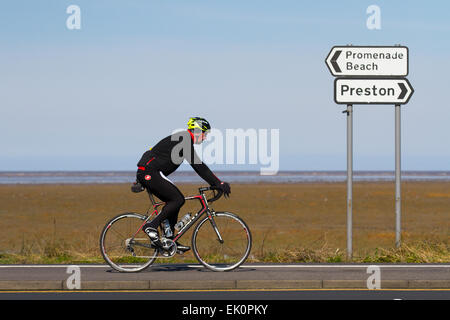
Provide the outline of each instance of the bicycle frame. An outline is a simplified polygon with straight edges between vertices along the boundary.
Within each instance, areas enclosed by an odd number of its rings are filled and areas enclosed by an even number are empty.
[[[205,213],[206,213],[220,241],[222,244],[223,240],[220,234],[212,217],[215,212],[210,210],[204,191],[208,189],[200,188],[199,190],[200,194],[198,195],[185,197],[186,201],[198,199],[202,207],[193,217],[191,217],[190,221],[183,226],[178,232],[173,239],[173,241],[176,241],[184,235],[199,219]],[[165,204],[165,202],[156,202],[152,193],[147,190],[146,189],[154,210],[150,216],[149,214],[140,228],[136,233],[137,234],[143,226],[146,223],[155,216],[159,215],[158,207],[159,207]]]

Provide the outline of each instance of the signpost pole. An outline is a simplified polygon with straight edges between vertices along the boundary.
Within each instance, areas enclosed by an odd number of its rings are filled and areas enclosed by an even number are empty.
[[[347,257],[349,261],[352,257],[352,193],[353,171],[353,109],[353,105],[349,104],[346,111],[347,115]]]
[[[396,183],[395,192],[395,197],[396,219],[396,247],[399,248],[401,244],[401,109],[398,103],[395,107],[395,185]]]
[[[334,101],[338,104],[347,105],[347,110],[342,112],[347,113],[347,259],[352,260],[352,206],[353,160],[353,105],[357,104],[374,105],[387,104],[395,106],[395,200],[396,224],[395,228],[397,249],[401,244],[401,118],[401,104],[407,104],[414,91],[409,81],[405,78],[409,73],[409,49],[404,46],[356,46],[349,45],[345,46],[334,46],[324,61],[332,75],[336,77],[334,84]]]

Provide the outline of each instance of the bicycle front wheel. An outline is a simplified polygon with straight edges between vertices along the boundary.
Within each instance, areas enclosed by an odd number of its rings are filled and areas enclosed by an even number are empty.
[[[192,246],[195,257],[207,268],[214,271],[229,271],[234,269],[241,265],[247,258],[251,249],[252,240],[250,230],[244,221],[236,215],[228,212],[212,213],[210,217],[206,217],[198,223],[193,233],[192,240]]]
[[[114,269],[121,272],[138,272],[146,268],[154,262],[159,251],[152,246],[150,239],[146,233],[141,230],[142,226],[145,222],[146,216],[134,213],[125,213],[115,217],[105,225],[100,238],[100,246],[101,252],[106,262]]]

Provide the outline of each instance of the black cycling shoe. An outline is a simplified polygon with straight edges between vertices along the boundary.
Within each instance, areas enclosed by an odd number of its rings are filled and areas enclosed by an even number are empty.
[[[157,230],[151,227],[148,227],[144,229],[144,231],[149,237],[151,241],[152,246],[154,246],[158,248],[162,248],[163,246],[159,238],[159,235]]]

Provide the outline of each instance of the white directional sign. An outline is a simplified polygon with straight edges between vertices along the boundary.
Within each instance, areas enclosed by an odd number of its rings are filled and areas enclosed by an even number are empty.
[[[336,46],[332,48],[325,61],[329,69],[333,76],[365,76],[369,77],[376,76],[390,76],[403,77],[408,75],[408,48],[403,46]]]
[[[325,60],[326,64],[332,75],[337,77],[334,82],[334,99],[337,104],[346,104],[348,109],[342,112],[347,114],[347,250],[347,257],[352,258],[352,251],[353,187],[353,104],[395,104],[395,176],[396,186],[395,190],[396,218],[396,247],[400,246],[401,230],[400,226],[401,218],[401,194],[400,189],[401,181],[400,140],[401,133],[400,126],[401,105],[408,102],[414,91],[406,77],[409,71],[408,48],[403,46],[336,46],[332,48]]]
[[[337,104],[405,104],[408,102],[414,91],[411,85],[407,79],[381,79],[373,78],[369,79],[351,78],[337,78],[335,81],[335,86],[334,99]]]

